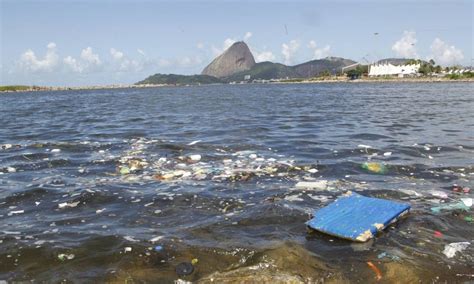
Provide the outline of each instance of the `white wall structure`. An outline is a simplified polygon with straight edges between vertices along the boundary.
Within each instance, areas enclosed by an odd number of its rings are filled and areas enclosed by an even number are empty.
[[[417,74],[419,69],[421,65],[420,64],[404,65],[393,65],[389,63],[384,63],[386,64],[378,64],[370,65],[369,68],[369,76],[379,76],[396,75],[400,76],[409,75],[413,75]]]

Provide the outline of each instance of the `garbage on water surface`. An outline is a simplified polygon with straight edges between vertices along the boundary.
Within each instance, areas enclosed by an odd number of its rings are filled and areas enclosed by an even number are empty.
[[[389,171],[388,170],[386,166],[380,163],[372,162],[364,162],[361,167],[366,170],[373,173],[382,174],[384,174]]]
[[[443,252],[448,258],[451,258],[455,256],[457,252],[460,252],[466,249],[470,244],[469,242],[455,242],[457,243],[452,243],[445,245]]]
[[[58,259],[62,261],[69,260],[70,260],[74,259],[75,255],[73,254],[58,254]]]
[[[322,190],[326,190],[328,187],[328,181],[326,180],[321,180],[317,181],[304,181],[298,182],[295,186],[295,188],[300,189],[309,189]]]
[[[194,155],[189,155],[188,158],[192,161],[200,161],[202,157],[200,156],[202,155],[196,154],[192,154]]]
[[[376,275],[376,279],[379,280],[383,279],[382,278],[382,274],[381,272],[377,267],[377,266],[370,261],[368,261],[367,264],[371,270],[373,270]]]
[[[193,265],[191,263],[187,262],[183,262],[179,264],[178,264],[175,269],[178,276],[183,276],[188,275],[192,273],[193,273],[194,269]]]
[[[463,187],[459,185],[455,184],[453,184],[452,189],[452,191],[457,192],[469,193],[470,192],[470,188],[468,187]]]
[[[435,213],[439,213],[443,210],[450,211],[457,210],[461,210],[468,211],[472,206],[473,202],[472,198],[461,198],[459,202],[447,204],[431,208],[431,211]]]
[[[401,216],[409,212],[410,205],[382,199],[366,197],[349,191],[330,204],[314,212],[314,218],[305,223],[311,228],[327,234],[354,241],[365,242],[374,237],[376,233],[384,229],[385,227],[394,222]]]
[[[390,254],[386,252],[384,252],[380,253],[377,257],[379,259],[381,259],[388,258],[394,261],[399,261],[401,260],[400,257],[399,257],[395,255]]]

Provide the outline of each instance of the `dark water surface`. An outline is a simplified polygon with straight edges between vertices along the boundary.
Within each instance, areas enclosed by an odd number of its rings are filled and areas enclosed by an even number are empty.
[[[432,212],[431,207],[455,204],[473,197],[473,193],[452,192],[453,183],[474,188],[474,88],[472,83],[386,83],[382,84],[319,84],[216,86],[21,93],[0,95],[0,182],[0,280],[18,280],[127,283],[188,281],[243,282],[375,282],[375,273],[366,263],[371,260],[387,282],[461,282],[474,280],[474,233],[471,208]],[[411,203],[412,210],[408,216],[379,235],[374,241],[359,244],[308,231],[304,223],[314,210],[326,205],[348,189],[364,195]],[[360,166],[367,161],[385,164],[389,171],[384,174],[369,173]],[[468,247],[449,258],[443,252],[447,244],[468,241]],[[194,273],[179,277],[175,270],[178,264],[194,260]],[[294,187],[298,181],[322,181],[326,188],[306,190]]]

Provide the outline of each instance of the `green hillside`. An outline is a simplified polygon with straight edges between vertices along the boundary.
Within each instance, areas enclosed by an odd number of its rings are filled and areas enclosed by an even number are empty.
[[[136,83],[137,85],[144,84],[155,84],[178,85],[189,85],[204,84],[208,84],[223,83],[220,79],[210,76],[206,75],[188,75],[166,74],[156,74],[151,76],[150,76],[142,81]]]

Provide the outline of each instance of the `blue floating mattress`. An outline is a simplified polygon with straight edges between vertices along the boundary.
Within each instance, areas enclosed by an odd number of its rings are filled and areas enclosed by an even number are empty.
[[[382,230],[390,224],[396,221],[401,216],[409,212],[410,205],[382,199],[366,197],[349,191],[327,206],[315,211],[313,218],[305,223],[310,227],[315,230],[338,237],[355,241],[364,242],[375,236],[377,232]]]

